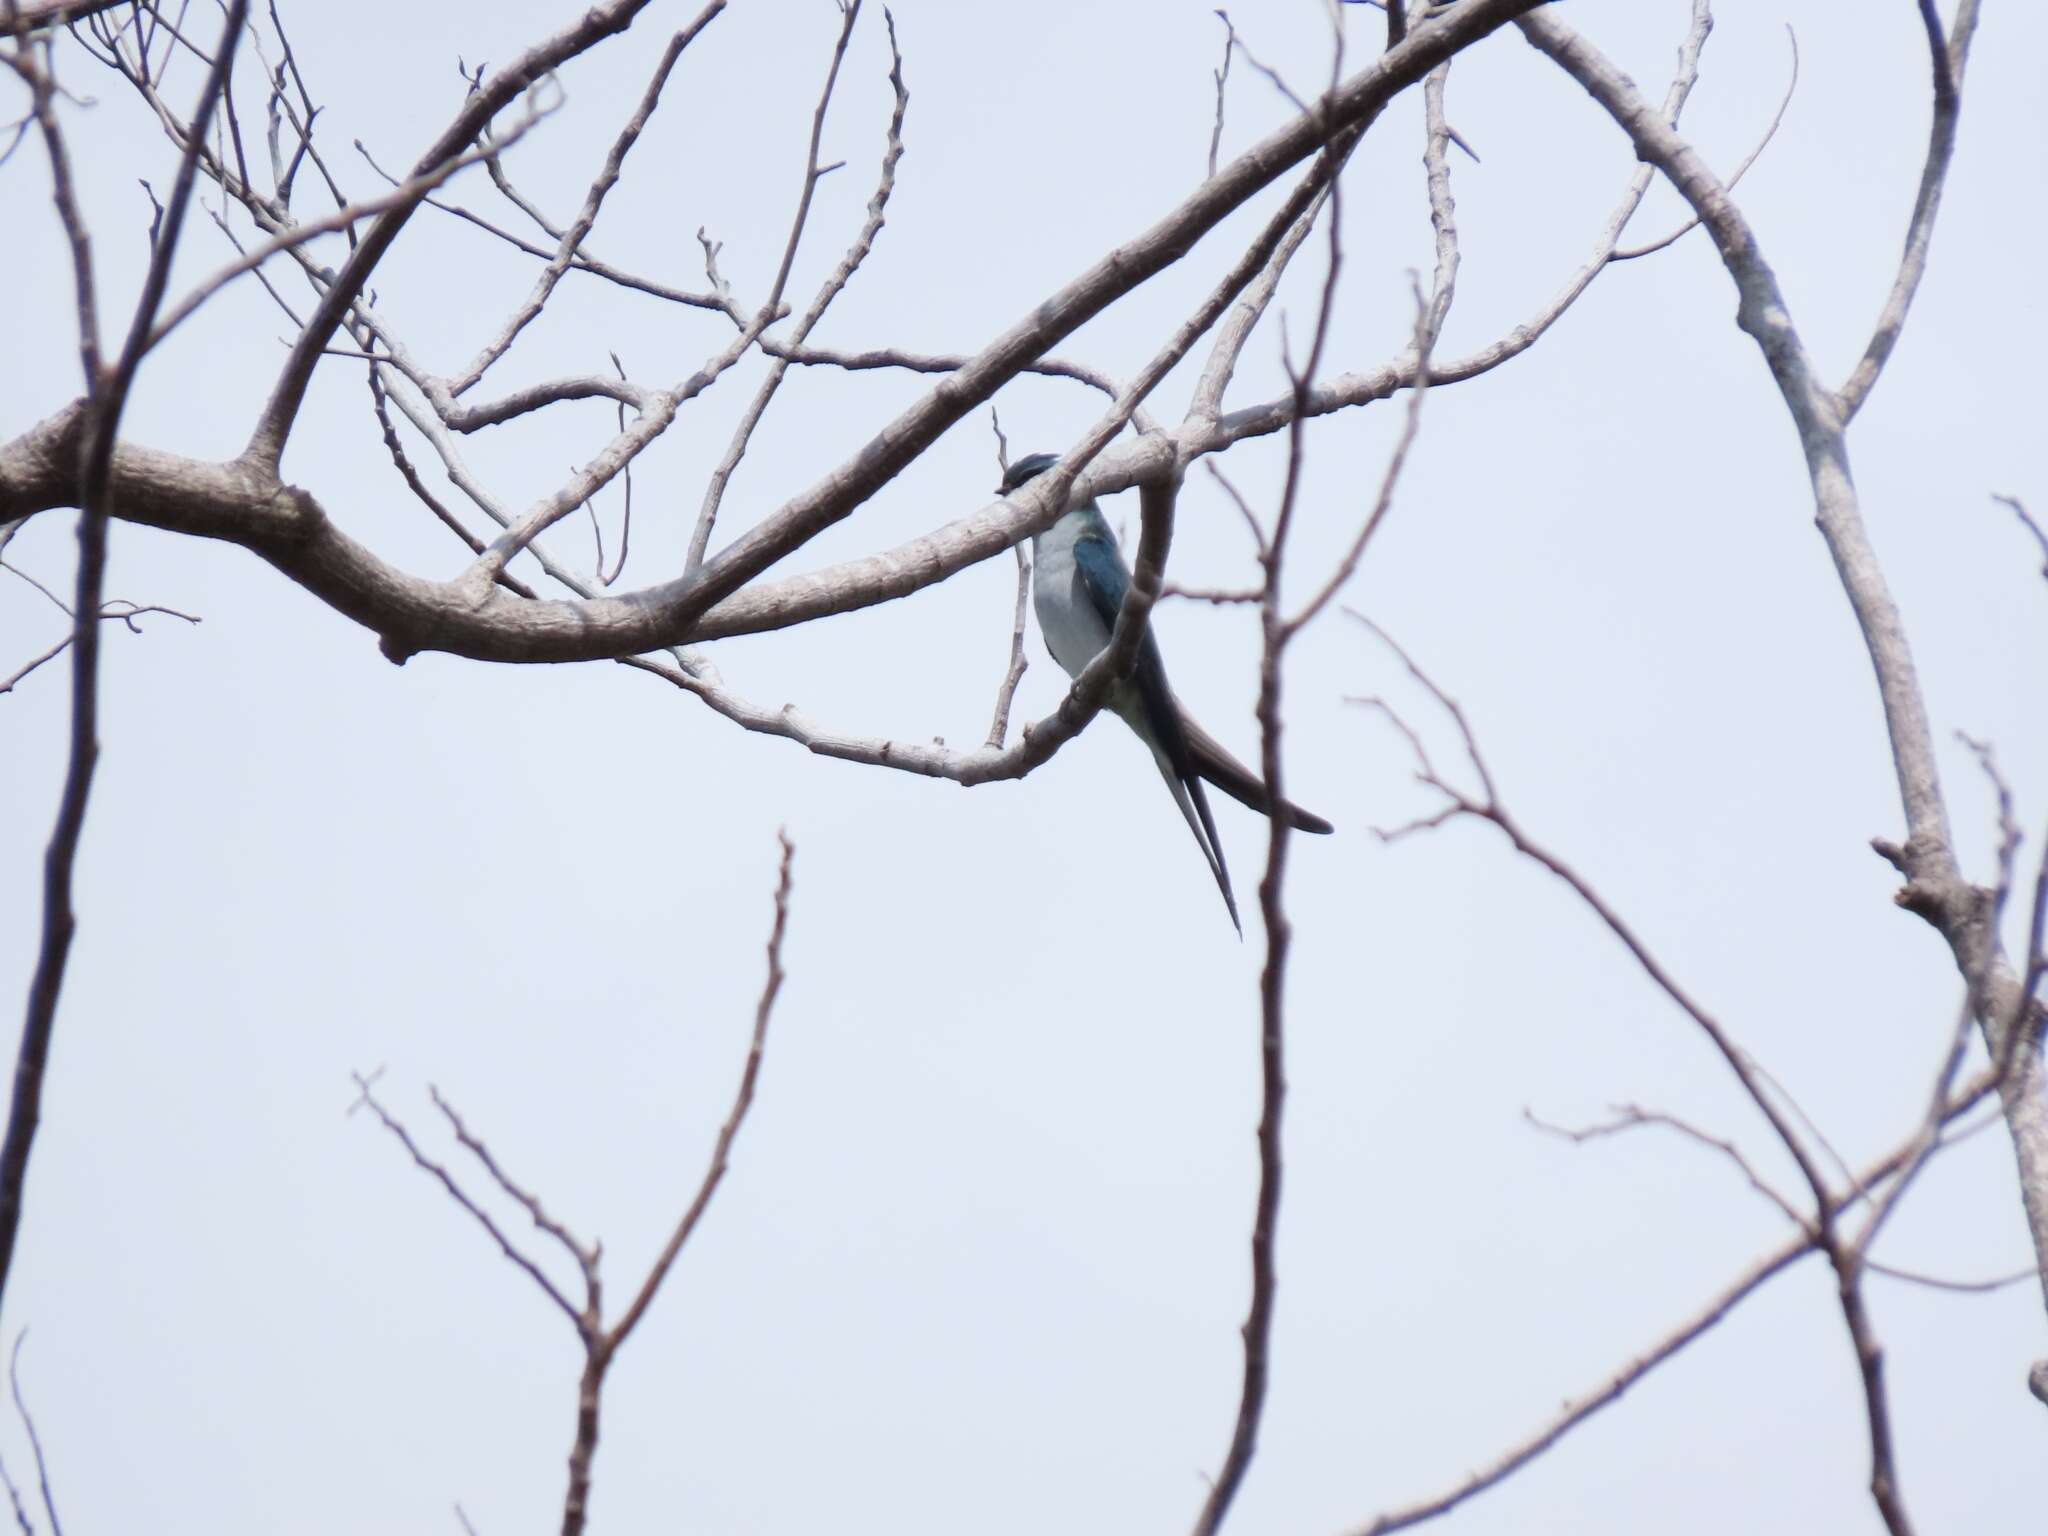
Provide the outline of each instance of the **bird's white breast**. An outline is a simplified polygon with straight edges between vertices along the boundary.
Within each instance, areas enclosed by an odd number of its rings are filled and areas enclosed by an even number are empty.
[[[1108,644],[1109,632],[1083,586],[1074,559],[1075,540],[1090,530],[1091,520],[1080,510],[1066,514],[1051,529],[1034,537],[1034,608],[1049,651],[1069,676],[1078,676],[1088,662]]]

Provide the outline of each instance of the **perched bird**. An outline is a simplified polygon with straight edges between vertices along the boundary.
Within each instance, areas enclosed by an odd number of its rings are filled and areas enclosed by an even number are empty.
[[[1272,816],[1275,802],[1266,785],[1185,714],[1171,692],[1149,623],[1131,672],[1114,682],[1104,706],[1118,714],[1148,747],[1208,863],[1235,926],[1242,930],[1223,854],[1202,784],[1204,779],[1251,808]],[[1048,529],[1034,536],[1034,606],[1049,652],[1073,678],[1108,644],[1131,577],[1099,506],[1090,501],[1068,511]],[[1039,452],[1016,462],[1005,475],[998,494],[1008,495],[1057,464],[1057,455]],[[1331,833],[1331,823],[1283,799],[1278,810],[1293,828],[1312,833]]]

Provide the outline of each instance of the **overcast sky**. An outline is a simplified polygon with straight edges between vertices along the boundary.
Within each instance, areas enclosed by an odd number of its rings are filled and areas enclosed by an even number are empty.
[[[579,1234],[602,1238],[612,1304],[630,1293],[696,1185],[741,1064],[763,968],[779,827],[798,848],[784,987],[756,1106],[711,1213],[611,1377],[593,1508],[598,1530],[1177,1531],[1194,1518],[1234,1417],[1256,1179],[1259,820],[1217,801],[1248,929],[1241,944],[1143,749],[1108,717],[1027,780],[972,789],[809,756],[627,669],[383,660],[374,639],[241,550],[116,526],[108,592],[204,616],[105,631],[102,760],[80,868],[80,922],[5,1316],[71,1531],[456,1532],[455,1502],[490,1536],[557,1524],[580,1349],[552,1306],[351,1101],[357,1071],[453,1166],[431,1082]],[[1597,885],[1854,1162],[1890,1148],[1918,1117],[1961,998],[1955,969],[1867,841],[1904,834],[1870,667],[1818,532],[1796,440],[1712,250],[1700,236],[1608,272],[1540,345],[1494,374],[1432,394],[1394,513],[1349,592],[1463,703],[1512,812]],[[1303,639],[1287,673],[1289,788],[1339,831],[1294,843],[1290,1103],[1272,1399],[1232,1530],[1332,1533],[1448,1485],[1600,1382],[1786,1235],[1785,1220],[1716,1155],[1656,1130],[1577,1147],[1533,1130],[1637,1102],[1732,1137],[1789,1192],[1793,1171],[1708,1045],[1566,890],[1477,824],[1383,846],[1370,831],[1431,809],[1399,737],[1345,696],[1387,693],[1449,766],[1456,736],[1368,635],[1335,615]],[[1865,515],[1910,630],[1970,871],[1991,874],[1994,810],[1957,730],[1994,742],[2028,827],[2048,820],[2048,585],[2000,490],[2048,508],[2039,378],[2048,19],[1988,6],[1929,275],[1901,345],[1850,439]],[[818,333],[823,345],[971,352],[1188,193],[1205,173],[1222,28],[1205,4],[898,0],[909,145],[878,248]],[[1856,1367],[1823,1263],[1812,1257],[1518,1478],[1451,1517],[1459,1532],[1874,1531]],[[1929,67],[1913,5],[1727,1],[1685,127],[1725,172],[1770,121],[1798,38],[1801,79],[1778,138],[1738,190],[1811,349],[1838,383],[1889,287],[1926,140]],[[689,49],[591,244],[617,263],[696,287],[702,225],[743,302],[759,301],[778,259],[838,14],[821,0],[738,2]],[[1442,349],[1461,355],[1526,319],[1584,257],[1635,162],[1608,119],[1509,29],[1459,62],[1448,89],[1464,267]],[[1962,1296],[1872,1278],[1908,1502],[1925,1531],[2037,1532],[2048,1482],[2026,1364],[2047,1352],[2039,1286]],[[712,651],[737,690],[860,735],[980,740],[1006,659],[1015,568],[1006,556],[905,601]],[[534,4],[284,6],[329,156],[353,193],[420,154],[460,103],[459,63],[497,65],[577,9]],[[1375,125],[1348,175],[1333,369],[1376,365],[1412,325],[1408,270],[1430,263],[1417,93]],[[289,322],[246,280],[148,362],[124,425],[134,440],[203,457],[237,452],[282,358]],[[380,556],[439,579],[467,557],[406,493],[379,441],[357,363],[324,363],[284,468]],[[0,169],[9,278],[0,439],[77,393],[68,268],[33,140]],[[375,279],[380,303],[431,367],[458,368],[527,291],[535,263],[440,215],[421,213]],[[611,366],[666,384],[724,344],[727,324],[574,276],[483,390]],[[58,53],[101,273],[121,313],[146,257],[143,175],[163,193],[175,163],[152,119],[73,45]],[[869,372],[791,377],[732,485],[719,534],[729,539],[832,469],[928,383]],[[26,987],[68,701],[54,665],[0,700],[0,972]],[[1995,1126],[1932,1167],[1878,1248],[1889,1263],[1974,1281],[2029,1264],[2008,1142]],[[570,215],[684,5],[665,5],[563,74],[564,106],[512,152],[512,175],[554,217]],[[890,107],[879,5],[861,17],[825,134],[826,178],[791,286],[801,305],[860,224]],[[631,586],[677,571],[704,483],[761,371],[752,359],[691,408],[635,471]],[[997,458],[981,411],[788,569],[883,549],[989,501]],[[1168,602],[1154,621],[1178,693],[1215,734],[1255,761],[1256,624],[1240,610]],[[1379,404],[1310,431],[1297,580],[1329,568],[1375,491],[1401,412]],[[1147,359],[1264,218],[1270,195],[1058,349],[1121,376]],[[592,402],[478,434],[464,446],[495,490],[525,506],[604,443],[613,407]],[[1580,0],[1557,11],[1660,95],[1687,18],[1680,1]],[[1238,515],[1200,472],[1182,498],[1170,576],[1242,587],[1256,574]],[[1329,67],[1322,6],[1294,0],[1234,13],[1245,41],[1303,92]],[[1099,415],[1099,395],[1030,379],[999,398],[1013,452],[1064,448]],[[62,615],[0,572],[0,674],[60,636]],[[1225,157],[1286,119],[1287,102],[1241,58],[1230,75]],[[43,515],[9,547],[8,562],[68,585],[72,519]],[[1234,481],[1270,514],[1285,458],[1277,439],[1230,453]],[[1253,338],[1230,404],[1282,390],[1276,324]],[[1032,634],[1019,718],[1048,713],[1066,682]],[[1318,240],[1278,303],[1304,336],[1324,263]],[[229,255],[195,217],[174,292]],[[1631,233],[1661,235],[1679,215],[1660,187]],[[475,171],[451,195],[515,220]],[[1354,53],[1378,46],[1380,15],[1350,12]],[[1193,376],[1184,368],[1155,397],[1177,420]],[[0,1449],[18,1482],[32,1463],[12,1425]],[[587,566],[587,526],[553,540]]]

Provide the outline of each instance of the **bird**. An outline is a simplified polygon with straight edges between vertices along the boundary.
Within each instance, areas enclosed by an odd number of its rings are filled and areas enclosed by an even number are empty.
[[[1226,863],[1204,789],[1204,780],[1261,814],[1273,815],[1276,802],[1265,783],[1189,717],[1172,693],[1149,621],[1131,671],[1113,683],[1104,706],[1119,716],[1149,749],[1213,875],[1235,928],[1243,933]],[[1078,678],[1089,662],[1109,644],[1116,617],[1130,584],[1130,573],[1098,505],[1092,499],[1066,511],[1053,525],[1033,537],[1033,604],[1048,651],[1070,677]],[[1034,453],[1009,466],[997,491],[1006,497],[1058,463],[1055,453]],[[1331,822],[1281,798],[1276,805],[1290,827],[1325,835],[1333,830]]]

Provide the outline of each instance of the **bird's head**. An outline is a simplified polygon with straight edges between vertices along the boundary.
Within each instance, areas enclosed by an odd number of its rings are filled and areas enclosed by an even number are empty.
[[[1059,458],[1058,454],[1041,452],[1028,455],[1010,466],[997,489],[999,495],[1007,496],[1035,478],[1054,467]]]

